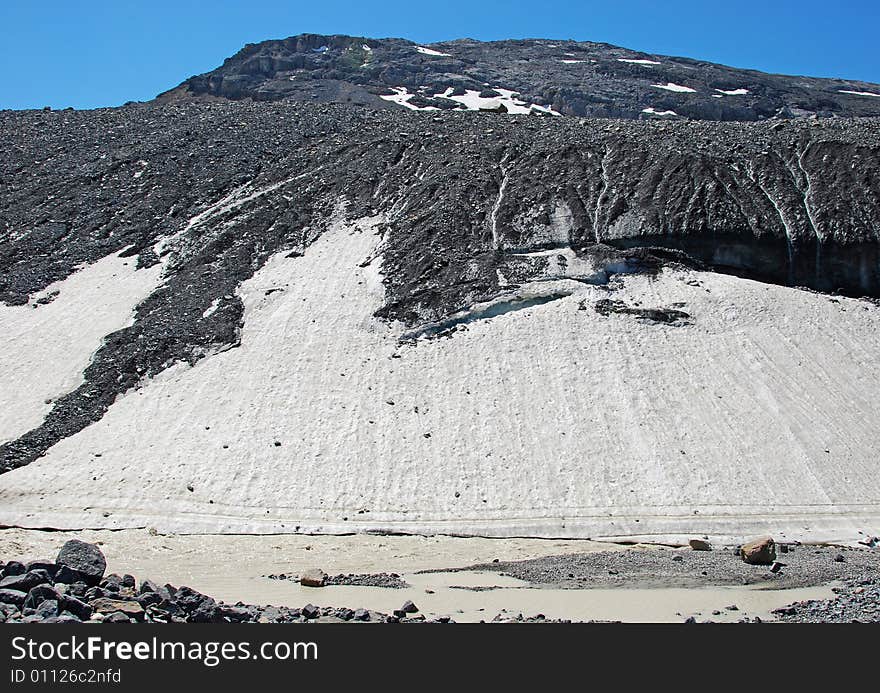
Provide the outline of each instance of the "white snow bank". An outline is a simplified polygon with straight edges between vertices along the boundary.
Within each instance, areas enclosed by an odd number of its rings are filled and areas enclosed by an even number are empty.
[[[295,260],[279,253],[240,288],[246,311],[241,346],[205,359],[192,368],[178,366],[118,400],[101,421],[53,447],[44,458],[0,477],[0,524],[78,528],[150,526],[172,532],[326,532],[383,531],[560,537],[711,535],[739,537],[771,531],[778,538],[849,539],[859,530],[880,534],[880,479],[876,472],[880,418],[879,311],[865,302],[819,295],[718,274],[666,271],[656,278],[629,276],[619,292],[568,281],[567,297],[466,325],[452,337],[400,346],[401,329],[372,318],[384,295],[377,264],[358,266],[377,251],[371,225],[351,231],[336,225]],[[628,315],[599,316],[592,306],[604,297],[648,307],[677,305],[692,315],[692,325],[679,327],[646,323]]]
[[[662,116],[679,116],[676,112],[672,110],[658,111],[652,107],[648,107],[650,108],[643,109],[642,113],[651,115]]]
[[[696,93],[695,89],[685,86],[680,85],[670,82],[669,82],[664,85],[659,84],[655,84],[651,85],[653,87],[679,93]]]
[[[407,87],[392,87],[394,93],[390,95],[379,95],[384,100],[399,104],[411,110],[421,111],[440,110],[436,107],[432,106],[420,107],[409,103],[409,100],[416,94],[409,94]]]
[[[589,62],[587,60],[569,59],[562,59],[559,61],[565,64],[580,64]]]
[[[0,306],[0,443],[17,438],[40,424],[53,406],[50,401],[72,391],[81,384],[83,372],[107,335],[131,324],[134,308],[158,286],[161,265],[135,271],[136,258],[122,258],[116,253],[84,267],[32,297],[29,304],[21,306]],[[57,293],[55,299],[44,305],[38,305],[36,300],[49,297]]]
[[[721,94],[731,96],[746,95],[750,93],[749,89],[741,88],[732,90],[727,90],[717,89],[715,90]]]
[[[495,108],[500,103],[504,105],[508,113],[515,114],[532,114],[561,116],[561,114],[549,107],[530,103],[519,98],[518,92],[500,87],[493,87],[494,91],[498,93],[501,97],[481,97],[478,90],[466,90],[464,95],[453,95],[453,88],[449,87],[444,91],[433,96],[446,98],[462,104],[469,110],[477,111]]]
[[[880,97],[880,94],[871,92],[867,92],[846,90],[839,90],[840,93],[848,94],[852,95],[872,97]]]
[[[420,46],[416,46],[415,48],[419,53],[430,56],[437,57],[451,57],[451,54],[445,53],[424,47]]]
[[[630,59],[618,58],[617,61],[625,63],[636,64],[646,66],[654,66],[662,64],[658,61],[649,60],[645,59]]]

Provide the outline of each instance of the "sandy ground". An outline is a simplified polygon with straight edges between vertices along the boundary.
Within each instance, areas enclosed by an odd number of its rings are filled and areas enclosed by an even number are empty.
[[[692,315],[691,326],[654,325],[627,315],[598,315],[591,306],[608,291],[568,281],[565,298],[469,324],[452,337],[400,345],[400,328],[371,318],[383,298],[378,259],[361,268],[381,247],[369,221],[353,229],[338,225],[319,238],[300,259],[278,255],[239,289],[247,310],[241,346],[205,359],[192,368],[179,365],[117,400],[102,420],[53,447],[44,458],[0,477],[0,523],[11,526],[69,528],[155,528],[164,533],[392,532],[494,536],[686,538],[698,533],[734,540],[767,532],[788,540],[848,540],[880,532],[879,400],[880,310],[865,301],[837,298],[715,274],[666,271],[659,277],[631,276],[611,297],[640,307],[677,306]]]
[[[620,545],[578,540],[500,539],[394,536],[317,536],[154,535],[142,530],[63,532],[10,529],[0,530],[0,558],[8,559],[52,558],[67,539],[76,538],[99,543],[108,560],[108,572],[129,573],[161,583],[185,584],[224,601],[298,607],[310,602],[322,606],[362,607],[390,614],[409,598],[428,616],[448,615],[460,622],[542,614],[552,619],[680,622],[689,615],[723,622],[757,616],[768,619],[772,610],[797,600],[831,598],[831,585],[795,589],[769,590],[754,586],[709,586],[694,588],[619,588],[561,589],[537,586],[496,573],[452,572],[422,572],[488,562],[539,558],[544,556],[624,549]],[[267,580],[266,574],[294,574],[318,566],[330,574],[397,572],[411,587],[400,589],[349,586],[303,587],[293,580]],[[736,612],[724,609],[736,603]]]

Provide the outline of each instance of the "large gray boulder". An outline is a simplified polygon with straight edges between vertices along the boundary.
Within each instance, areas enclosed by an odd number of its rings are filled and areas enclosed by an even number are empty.
[[[91,585],[97,585],[103,577],[106,569],[106,559],[98,546],[74,539],[66,542],[60,551],[56,560],[59,565],[63,565],[78,573],[82,577],[83,581]]]

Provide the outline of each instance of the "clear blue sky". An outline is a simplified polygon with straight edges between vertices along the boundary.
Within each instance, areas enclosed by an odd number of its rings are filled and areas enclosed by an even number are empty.
[[[404,1],[288,0],[211,0],[0,0],[0,108],[67,107],[86,108],[117,105],[129,100],[148,100],[192,75],[211,70],[246,43],[304,33],[338,33],[376,37],[399,36],[423,43],[466,37],[487,40],[527,37],[602,41],[652,53],[680,55],[765,71],[880,82],[880,0],[797,0],[717,2],[713,0],[529,0],[435,0],[431,2]]]

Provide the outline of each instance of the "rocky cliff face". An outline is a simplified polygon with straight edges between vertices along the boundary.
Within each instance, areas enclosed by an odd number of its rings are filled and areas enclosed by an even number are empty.
[[[323,103],[337,102],[419,110],[494,109],[517,113],[554,114],[635,119],[679,119],[752,121],[774,117],[855,117],[880,115],[880,86],[856,81],[772,75],[689,59],[646,54],[601,43],[545,40],[513,40],[486,42],[465,39],[421,46],[405,40],[305,34],[246,46],[216,70],[191,78],[158,98],[162,101],[199,98],[251,99],[261,101],[290,100]]]
[[[665,264],[708,267],[778,283],[880,297],[878,230],[880,207],[880,121],[872,119],[765,123],[636,122],[554,118],[514,119],[494,113],[425,113],[283,103],[140,105],[98,112],[0,112],[0,133],[7,144],[0,166],[0,298],[5,304],[41,307],[34,295],[84,265],[120,251],[142,268],[162,264],[163,283],[138,306],[132,325],[107,336],[76,389],[55,401],[43,424],[0,448],[0,465],[6,470],[30,463],[52,445],[102,417],[118,395],[180,360],[191,363],[237,343],[244,312],[236,289],[278,251],[305,254],[331,218],[381,217],[384,303],[377,314],[425,334],[438,331],[469,307],[504,296],[514,287],[549,278],[601,284],[620,272],[653,272]]]

